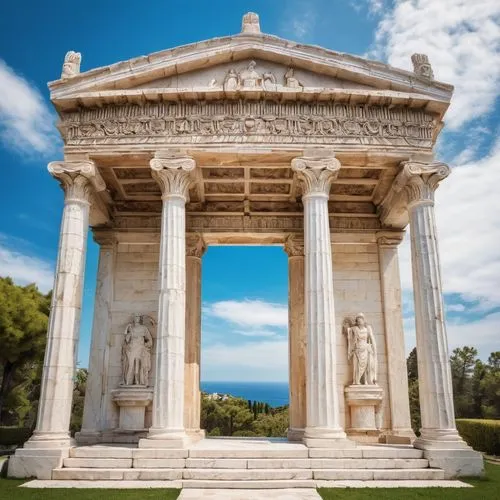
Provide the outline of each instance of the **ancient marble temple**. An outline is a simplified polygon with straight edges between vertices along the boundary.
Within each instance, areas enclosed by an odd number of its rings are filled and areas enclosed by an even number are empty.
[[[65,191],[59,250],[36,431],[10,461],[9,475],[55,478],[76,458],[79,447],[105,443],[129,445],[131,471],[142,460],[163,458],[170,449],[183,461],[197,444],[207,440],[200,426],[200,336],[202,256],[207,246],[230,244],[281,244],[289,259],[290,424],[287,438],[309,457],[368,456],[360,451],[368,443],[407,444],[410,451],[447,476],[480,474],[483,460],[462,441],[455,426],[434,209],[434,193],[451,169],[434,157],[433,149],[452,95],[453,86],[434,80],[429,58],[419,53],[412,56],[413,72],[330,50],[291,42],[261,32],[258,16],[249,12],[243,19],[241,33],[191,44],[82,72],[80,54],[72,51],[66,54],[60,79],[48,84],[64,144],[64,158],[50,163],[47,169]],[[76,347],[79,336],[86,245],[89,226],[100,249],[89,372],[82,430],[72,439],[69,432]],[[422,427],[418,439],[411,430],[401,308],[398,248],[408,224],[410,228]],[[95,457],[127,460],[110,454]]]

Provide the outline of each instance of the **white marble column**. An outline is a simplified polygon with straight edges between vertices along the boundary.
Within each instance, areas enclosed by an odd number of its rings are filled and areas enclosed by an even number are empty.
[[[387,442],[411,442],[415,437],[411,424],[408,391],[408,383],[403,325],[401,305],[401,285],[398,255],[398,246],[402,241],[404,232],[392,231],[376,233],[379,255],[380,276],[384,318],[387,358],[390,413],[391,421],[390,430],[387,436]]]
[[[77,433],[76,438],[79,443],[93,443],[101,441],[102,431],[106,430],[108,418],[107,413],[111,405],[111,394],[106,389],[108,375],[109,353],[111,342],[111,307],[113,299],[113,286],[114,266],[116,242],[114,232],[94,230],[94,239],[100,246],[94,305],[94,311],[88,375],[85,396],[82,426],[81,432]]]
[[[289,341],[289,427],[287,436],[290,441],[299,441],[303,439],[306,425],[306,414],[307,410],[306,397],[307,342],[307,334],[305,321],[304,284],[304,243],[303,236],[293,234],[288,236],[283,249],[288,255],[288,269],[289,283],[288,292],[289,296],[288,309]]]
[[[400,176],[407,198],[410,221],[412,267],[415,308],[420,404],[422,426],[420,437],[414,442],[414,446],[425,450],[424,455],[429,461],[431,467],[444,468],[446,477],[478,475],[483,467],[482,455],[468,447],[458,434],[455,422],[450,364],[449,359],[437,237],[434,210],[434,193],[440,181],[448,176],[450,172],[449,167],[442,163],[427,164],[416,162],[405,162]]]
[[[185,207],[191,182],[191,172],[195,167],[194,159],[187,157],[161,157],[157,156],[150,161],[153,178],[159,183],[162,193],[163,207],[162,211],[159,274],[159,299],[156,347],[156,370],[152,414],[152,425],[147,438],[139,441],[139,447],[181,447],[186,445],[187,439],[184,424],[184,388],[186,285],[186,226]]]
[[[330,186],[338,174],[340,163],[337,159],[332,157],[304,157],[292,159],[292,166],[303,186],[305,266],[305,302],[307,337],[307,417],[304,441],[308,447],[348,446],[350,442],[346,439],[346,435],[340,424],[339,403],[339,391],[337,386],[336,361],[336,335],[332,259],[328,207]]]
[[[71,444],[69,429],[80,322],[90,204],[93,189],[103,190],[105,186],[92,161],[78,161],[76,162],[51,162],[48,168],[50,173],[59,180],[65,195],[58,254],[44,361],[36,430],[24,447],[63,447]]]
[[[186,329],[185,352],[185,399],[184,422],[187,433],[193,439],[198,439],[204,437],[204,432],[200,428],[201,406],[200,379],[201,322],[201,258],[206,249],[203,237],[199,234],[189,234],[186,238]]]

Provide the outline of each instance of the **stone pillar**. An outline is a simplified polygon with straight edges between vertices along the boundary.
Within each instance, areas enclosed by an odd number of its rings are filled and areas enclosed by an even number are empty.
[[[101,441],[102,431],[106,430],[107,412],[111,404],[111,393],[106,390],[108,374],[109,354],[111,339],[111,307],[113,299],[113,285],[115,250],[116,245],[114,233],[107,231],[96,231],[94,233],[94,239],[100,246],[96,285],[89,367],[85,396],[82,429],[76,436],[77,442],[89,444]]]
[[[156,349],[156,369],[152,413],[152,424],[147,439],[139,440],[139,447],[177,448],[187,445],[187,437],[184,425],[184,364],[185,360],[186,282],[186,255],[185,228],[186,224],[185,207],[191,182],[191,172],[195,167],[194,159],[187,157],[161,157],[157,155],[151,162],[152,175],[160,186],[162,193],[163,207],[162,211],[159,271],[159,298]]]
[[[71,162],[51,162],[48,167],[52,176],[59,180],[65,195],[56,268],[42,377],[36,429],[33,435],[9,462],[9,475],[16,477],[35,477],[49,479],[53,468],[59,466],[63,457],[67,455],[69,446],[73,444],[69,431],[79,331],[90,206],[93,190],[103,190],[105,186],[92,161],[75,161]]]
[[[303,186],[305,267],[305,304],[307,335],[307,414],[304,441],[308,447],[348,446],[350,442],[346,439],[346,435],[340,424],[339,403],[336,368],[336,335],[332,259],[328,207],[328,202],[331,182],[337,177],[341,162],[332,157],[303,157],[292,160],[292,166]]]
[[[288,254],[289,298],[288,310],[289,338],[289,427],[287,436],[290,441],[299,441],[303,439],[306,425],[306,414],[307,410],[306,397],[307,331],[306,333],[304,302],[304,241],[302,236],[292,234],[287,239],[284,246],[284,250]]]
[[[401,285],[398,255],[398,246],[403,238],[403,232],[377,232],[381,287],[384,317],[386,345],[388,373],[388,378],[391,425],[391,429],[386,437],[387,443],[410,443],[415,437],[411,424],[408,391],[408,381],[406,363],[406,356],[401,305]]]
[[[185,353],[185,398],[184,425],[189,436],[193,439],[198,439],[204,437],[204,432],[200,428],[201,399],[200,386],[200,361],[201,339],[201,258],[206,249],[202,236],[198,234],[189,234],[186,239],[186,330]]]
[[[434,193],[440,181],[449,175],[450,169],[445,164],[439,163],[426,164],[417,162],[407,162],[403,164],[404,189],[407,197],[411,236],[411,250],[415,307],[420,404],[422,425],[420,437],[415,441],[414,446],[426,450],[425,456],[429,459],[431,467],[440,467],[445,469],[447,477],[459,475],[477,475],[482,469],[482,456],[467,446],[458,434],[455,422],[450,364],[449,360],[437,238],[434,211]]]

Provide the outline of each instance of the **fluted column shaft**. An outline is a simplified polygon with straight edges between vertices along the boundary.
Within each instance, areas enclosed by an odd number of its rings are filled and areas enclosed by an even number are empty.
[[[100,246],[96,285],[89,367],[85,395],[82,428],[81,432],[76,436],[78,441],[87,442],[99,439],[100,433],[107,428],[108,412],[111,405],[111,394],[106,389],[109,360],[109,352],[111,341],[111,309],[113,297],[113,284],[115,249],[115,239],[112,233],[97,230],[94,234],[94,239]]]
[[[411,249],[415,311],[421,419],[422,423],[421,434],[415,445],[425,446],[434,441],[461,441],[457,432],[455,423],[451,374],[449,359],[437,237],[434,210],[434,192],[439,182],[449,174],[449,168],[442,163],[426,164],[409,162],[405,164],[403,172],[407,174],[405,189],[408,201],[408,210],[410,219]]]
[[[306,397],[307,343],[307,334],[305,321],[304,282],[304,244],[303,235],[291,235],[287,238],[284,248],[288,255],[289,297],[288,313],[289,335],[289,420],[288,439],[292,441],[298,441],[302,440],[306,423],[307,406]]]
[[[162,210],[159,270],[159,298],[156,349],[156,371],[152,412],[152,426],[149,431],[148,439],[140,441],[140,446],[148,446],[147,441],[154,440],[171,441],[172,446],[185,439],[184,416],[184,368],[185,346],[185,302],[186,280],[185,206],[191,181],[190,172],[196,167],[192,158],[154,158],[151,162],[152,175],[161,187],[163,206]]]
[[[65,195],[56,268],[43,369],[36,430],[26,447],[60,447],[71,444],[69,431],[76,360],[79,335],[89,215],[93,187],[103,188],[102,181],[96,172],[94,164],[88,160],[80,162],[53,162],[49,164],[49,172],[59,180]]]
[[[198,234],[189,234],[186,239],[186,314],[185,318],[186,324],[185,357],[185,402],[184,419],[185,427],[189,435],[194,438],[202,437],[203,433],[200,429],[201,398],[200,387],[200,361],[201,339],[201,258],[206,248],[202,236]]]
[[[309,446],[329,446],[333,441],[347,438],[340,425],[339,404],[336,370],[336,338],[332,260],[328,207],[330,184],[337,177],[340,164],[334,157],[322,158],[312,158],[304,157],[293,159],[292,165],[303,185],[305,268],[305,304],[307,335],[307,422],[303,441]]]
[[[411,423],[408,392],[408,384],[401,302],[401,285],[398,255],[398,246],[402,241],[403,233],[397,232],[379,232],[377,238],[379,255],[380,275],[384,317],[386,343],[391,424],[390,434],[399,438],[404,437],[409,441],[415,437],[411,427]]]

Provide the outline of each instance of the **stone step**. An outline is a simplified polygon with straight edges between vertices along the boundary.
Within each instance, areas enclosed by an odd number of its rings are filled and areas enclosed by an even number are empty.
[[[63,461],[63,466],[69,468],[88,468],[111,469],[122,469],[131,468],[133,462],[132,458],[65,458]]]
[[[267,489],[316,488],[316,482],[313,480],[264,480],[246,481],[206,480],[182,480],[182,488],[197,489]]]
[[[313,479],[313,472],[309,469],[219,469],[194,469],[192,468],[183,470],[183,479],[192,480],[222,480],[226,481],[267,480],[304,480]]]
[[[323,448],[312,448],[308,450],[310,458],[329,458],[333,459],[348,458],[357,458],[372,459],[376,458],[383,459],[422,459],[424,455],[422,450],[411,448],[413,447],[393,447],[387,448],[380,446],[373,446],[371,447],[360,447],[350,450],[343,450]]]
[[[434,469],[428,468],[426,469],[323,469],[313,470],[313,478],[316,480],[325,480],[332,481],[339,480],[358,480],[362,481],[381,480],[444,480],[444,471],[440,469]]]
[[[95,459],[108,458],[115,458],[119,459],[126,458],[155,459],[179,459],[188,457],[189,450],[185,449],[142,449],[126,447],[112,446],[99,446],[89,446],[75,447],[70,449],[70,458],[91,458]]]
[[[221,459],[225,458],[244,459],[253,459],[276,458],[280,459],[289,458],[308,458],[308,449],[305,447],[301,449],[242,449],[220,449],[220,450],[196,448],[188,450],[189,452],[189,458],[200,458]]]
[[[83,468],[60,468],[52,470],[52,479],[57,480],[79,480],[102,481],[108,480],[111,481],[132,480],[157,481],[173,481],[182,479],[183,469],[137,469],[139,468],[113,469]]]

